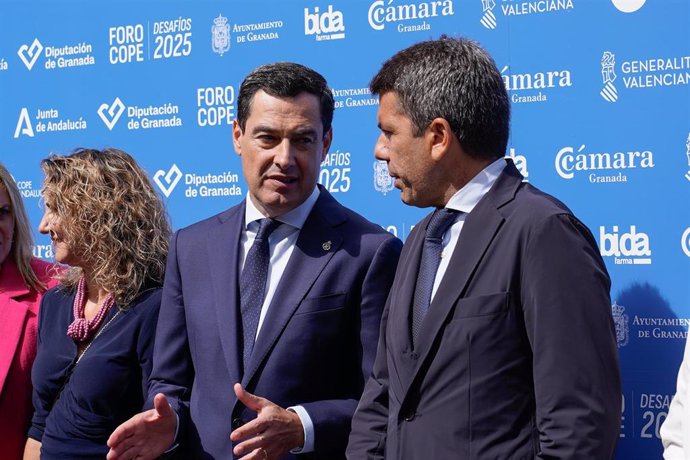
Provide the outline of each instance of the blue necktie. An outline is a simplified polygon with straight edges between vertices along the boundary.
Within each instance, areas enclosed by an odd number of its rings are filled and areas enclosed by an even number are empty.
[[[246,257],[244,266],[240,278],[240,297],[243,339],[242,343],[243,353],[243,369],[247,364],[253,348],[264,298],[270,257],[268,237],[281,223],[276,220],[265,218],[259,221],[260,226],[254,241]]]
[[[440,261],[442,250],[442,239],[445,232],[454,222],[458,212],[452,209],[442,208],[435,211],[430,220],[426,231],[419,270],[415,288],[413,303],[412,332],[413,346],[416,341],[423,321],[429,309],[434,282]]]

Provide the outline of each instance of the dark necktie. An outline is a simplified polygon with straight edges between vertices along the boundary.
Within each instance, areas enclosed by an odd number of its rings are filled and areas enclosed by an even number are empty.
[[[415,288],[413,303],[412,333],[413,345],[414,345],[418,336],[423,321],[429,308],[435,278],[441,258],[442,248],[442,239],[444,234],[454,221],[458,212],[452,209],[442,208],[435,211],[430,220],[426,231],[419,270]]]
[[[245,369],[251,355],[257,331],[262,306],[264,299],[270,256],[268,238],[271,233],[280,225],[279,221],[263,217],[259,222],[260,226],[254,241],[246,257],[244,266],[240,278],[240,295],[243,339],[242,343],[243,353],[243,366]]]

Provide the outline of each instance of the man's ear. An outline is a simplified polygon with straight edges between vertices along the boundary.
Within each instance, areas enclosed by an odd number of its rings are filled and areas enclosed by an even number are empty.
[[[233,122],[232,132],[233,142],[234,148],[237,154],[241,156],[242,155],[241,148],[240,140],[243,134],[240,126],[236,118]]]
[[[425,136],[429,144],[432,159],[439,162],[446,154],[450,148],[454,134],[451,129],[449,122],[446,119],[438,117],[431,121],[425,132]]]
[[[328,153],[332,141],[333,133],[333,129],[332,127],[324,134],[323,139],[323,151],[321,159],[322,163]]]

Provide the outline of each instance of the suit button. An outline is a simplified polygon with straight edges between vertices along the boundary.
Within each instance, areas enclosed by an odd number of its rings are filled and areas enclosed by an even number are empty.
[[[408,422],[410,422],[414,419],[416,415],[414,411],[413,410],[409,410],[403,415],[403,419]]]
[[[232,420],[231,425],[233,429],[237,429],[244,425],[245,423],[246,422],[242,419],[240,418],[236,418]]]

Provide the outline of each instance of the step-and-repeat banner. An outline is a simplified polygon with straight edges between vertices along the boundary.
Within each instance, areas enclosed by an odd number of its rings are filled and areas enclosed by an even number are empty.
[[[298,61],[323,73],[333,89],[336,101],[333,144],[320,172],[319,181],[339,200],[403,239],[427,211],[403,206],[385,167],[373,158],[378,100],[366,88],[383,61],[409,44],[446,33],[474,38],[490,51],[500,69],[512,103],[512,132],[507,155],[513,158],[526,180],[565,201],[593,231],[613,280],[612,303],[624,380],[619,459],[660,459],[659,427],[666,418],[690,318],[690,2],[683,0],[484,0],[178,1],[49,2],[31,1],[0,1],[0,159],[16,178],[35,226],[40,220],[41,159],[52,152],[65,153],[76,147],[118,147],[131,153],[147,169],[166,203],[176,229],[235,205],[247,193],[239,158],[232,149],[231,130],[239,85],[246,74],[260,64],[277,61]],[[34,255],[50,259],[53,255],[49,240],[39,234]]]

